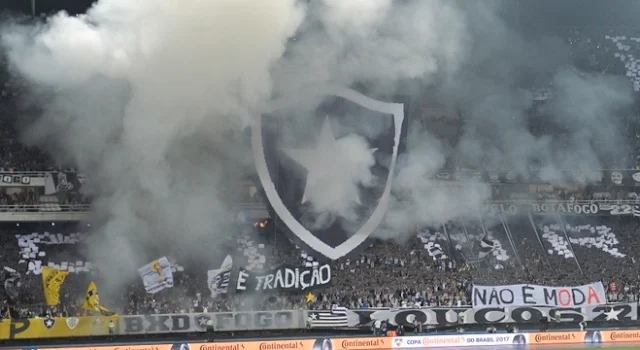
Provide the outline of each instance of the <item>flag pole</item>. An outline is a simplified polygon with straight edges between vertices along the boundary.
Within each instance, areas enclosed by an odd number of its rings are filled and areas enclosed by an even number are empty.
[[[543,243],[539,234],[531,213],[530,211],[528,215],[530,223],[533,229],[537,239],[542,249],[543,254],[542,255],[548,267],[552,267],[547,256],[547,253]]]
[[[586,276],[583,270],[580,265],[572,245],[571,241],[570,241],[567,233],[563,223],[559,214],[556,211],[555,215],[558,222],[564,234],[566,240],[568,244],[568,246],[572,253],[575,261],[579,270],[584,277],[586,277]]]

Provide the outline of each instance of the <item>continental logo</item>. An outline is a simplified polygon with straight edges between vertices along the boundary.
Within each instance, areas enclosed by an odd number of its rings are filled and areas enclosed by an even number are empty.
[[[576,337],[574,332],[570,332],[568,333],[540,333],[536,334],[535,339],[534,337],[535,342],[540,343],[565,342],[576,341]]]
[[[242,350],[246,349],[244,343],[211,343],[207,344],[203,344],[198,348],[201,350]]]
[[[610,339],[613,341],[618,341],[635,340],[640,339],[640,331],[612,331],[610,334]]]
[[[461,344],[466,342],[465,338],[461,336],[457,337],[427,337],[423,338],[422,343],[424,345],[450,344]]]
[[[302,341],[273,341],[271,342],[262,342],[258,345],[259,350],[270,350],[291,349],[303,349],[304,346]]]
[[[370,349],[374,349],[379,347],[383,347],[385,344],[385,339],[375,339],[367,340],[363,339],[347,340],[346,339],[342,341],[341,345],[343,349],[366,348]]]

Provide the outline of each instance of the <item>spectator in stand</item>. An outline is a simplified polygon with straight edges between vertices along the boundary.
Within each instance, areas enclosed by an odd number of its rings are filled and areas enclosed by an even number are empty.
[[[335,304],[351,308],[446,306],[470,306],[470,293],[474,282],[501,285],[525,282],[544,285],[574,285],[603,280],[610,302],[636,302],[640,293],[639,267],[634,253],[640,249],[640,243],[635,236],[640,224],[632,218],[609,220],[603,219],[603,223],[612,228],[626,256],[622,258],[615,257],[605,251],[574,244],[573,249],[582,270],[577,269],[575,260],[546,252],[538,241],[522,234],[514,236],[517,242],[516,249],[523,264],[519,264],[514,257],[501,262],[502,269],[493,268],[496,261],[473,262],[467,261],[446,262],[433,258],[418,240],[412,240],[403,245],[390,242],[377,242],[355,259],[334,261],[333,266],[333,281],[330,287],[315,291],[313,300],[307,302],[306,293],[294,294],[247,296],[234,293],[232,279],[228,293],[212,299],[205,281],[206,271],[196,263],[174,273],[175,286],[152,295],[146,293],[139,280],[132,280],[132,284],[119,295],[100,294],[104,304],[123,314],[148,314],[280,309],[328,309]],[[24,265],[18,263],[20,257],[14,234],[9,231],[0,236],[4,253],[2,257],[4,266],[14,267],[23,274],[19,310],[40,314],[45,309],[40,275],[24,274]],[[83,313],[79,306],[89,281],[95,281],[100,285],[110,283],[100,277],[99,270],[91,273],[71,273],[62,288],[61,304],[54,312],[76,315]],[[264,251],[268,256],[267,267],[302,263],[301,251],[292,245],[282,236],[266,238]],[[80,242],[76,245],[64,244],[46,246],[47,253],[44,261],[78,261],[84,259]],[[512,232],[526,232],[525,221],[508,222]],[[245,263],[241,255],[233,259],[241,266]],[[450,250],[443,243],[443,250]]]

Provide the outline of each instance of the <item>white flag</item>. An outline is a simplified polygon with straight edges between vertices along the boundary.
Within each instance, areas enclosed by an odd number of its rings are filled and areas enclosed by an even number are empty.
[[[233,264],[232,257],[229,255],[227,255],[219,269],[208,270],[208,278],[207,280],[208,286],[211,291],[211,296],[214,297],[220,294],[225,294],[227,293],[229,281]]]
[[[147,293],[153,294],[163,289],[173,287],[174,282],[170,263],[165,256],[138,269],[139,274],[143,281]]]

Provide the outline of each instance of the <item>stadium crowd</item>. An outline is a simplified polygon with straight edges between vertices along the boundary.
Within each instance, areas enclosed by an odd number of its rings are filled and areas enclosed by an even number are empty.
[[[609,301],[637,301],[640,294],[640,279],[637,252],[640,252],[640,241],[636,237],[640,223],[632,217],[616,218],[557,218],[564,221],[550,222],[546,219],[510,218],[504,221],[448,223],[446,227],[424,228],[408,234],[402,242],[377,241],[356,259],[333,261],[333,277],[331,286],[314,292],[310,301],[305,294],[242,296],[235,293],[231,279],[228,293],[212,298],[206,283],[206,269],[213,268],[193,262],[182,262],[184,269],[175,273],[175,286],[153,295],[147,294],[139,280],[119,292],[110,291],[100,295],[102,304],[121,314],[177,313],[294,308],[327,309],[334,304],[354,308],[469,305],[470,290],[474,283],[501,285],[524,282],[545,285],[573,285],[601,281],[606,285]],[[0,230],[0,265],[18,270],[21,274],[19,297],[11,303],[5,290],[1,287],[0,297],[4,302],[1,316],[6,316],[10,309],[21,316],[50,314],[78,315],[84,312],[79,306],[90,281],[107,286],[110,282],[101,277],[99,269],[69,274],[63,286],[60,306],[50,310],[45,307],[40,275],[27,273],[25,267],[37,260],[44,266],[51,262],[85,262],[82,239],[69,243],[42,245],[39,251],[25,257],[16,236],[32,233],[20,227]],[[586,58],[579,62],[585,69],[628,76],[636,91],[640,90],[638,68],[626,58],[640,57],[640,39],[608,33],[588,33],[571,29],[565,36],[575,55]],[[0,96],[0,171],[40,171],[58,169],[44,152],[20,144],[14,125],[16,112],[15,93],[9,78],[5,84]],[[243,243],[232,242],[228,248],[240,251],[234,257],[234,265],[246,266],[241,246],[249,240],[260,236],[259,253],[265,257],[265,264],[271,267],[287,264],[298,265],[304,262],[300,249],[274,230],[256,230]],[[38,205],[43,195],[32,190],[10,193],[0,192],[0,205]],[[538,199],[580,199],[597,198],[593,191],[537,193]],[[618,167],[631,168],[638,166],[636,155],[640,155],[640,134],[629,134],[637,153],[615,158]],[[613,254],[613,248],[594,241],[604,225],[616,236],[612,240],[624,256]],[[416,235],[420,232],[430,232],[430,242],[441,245],[439,254],[425,248],[425,243]],[[485,236],[500,242],[501,248],[494,247],[482,258],[481,241]],[[545,237],[558,237],[560,229],[568,226],[568,232],[561,235],[572,242],[560,253],[556,244],[563,239]],[[88,203],[89,199],[80,197],[57,198],[61,203],[78,204]],[[608,191],[610,198],[627,199],[631,190]],[[260,202],[259,191],[254,187],[248,191],[246,200]],[[55,227],[55,231],[67,238],[77,227]],[[540,87],[538,99],[549,99],[551,87]],[[640,125],[637,117],[628,120],[629,130],[640,130]],[[254,228],[241,227],[236,238],[244,235]],[[446,229],[451,233],[449,239],[435,234]],[[467,239],[457,239],[456,233],[463,228]],[[593,238],[594,242],[576,241],[585,238]],[[506,197],[505,193],[493,193],[498,198]],[[438,123],[458,123],[449,119]]]
[[[235,293],[233,277],[229,284],[228,293],[212,298],[206,282],[206,269],[214,268],[185,264],[184,270],[174,272],[175,286],[152,295],[146,293],[140,280],[132,280],[130,286],[118,292],[101,293],[101,304],[123,314],[147,314],[280,309],[328,309],[335,304],[351,308],[389,307],[450,306],[470,305],[470,293],[473,283],[502,285],[517,283],[528,283],[544,285],[577,285],[601,280],[607,287],[609,301],[637,301],[640,294],[639,268],[635,254],[640,248],[640,243],[635,237],[640,224],[633,218],[598,219],[613,231],[625,257],[615,256],[597,247],[572,244],[576,259],[557,254],[543,238],[542,243],[537,240],[527,219],[512,218],[507,223],[517,244],[510,246],[500,223],[488,227],[488,234],[495,239],[505,243],[508,260],[502,260],[494,253],[484,260],[456,253],[456,245],[466,244],[455,237],[456,225],[448,225],[452,237],[450,241],[439,239],[442,250],[452,254],[434,257],[414,235],[401,244],[389,241],[377,241],[356,259],[335,261],[332,265],[333,278],[330,287],[313,291],[313,300],[308,300],[308,293],[289,294],[241,295]],[[44,307],[41,275],[23,273],[19,299],[14,306],[24,315],[30,311],[34,315],[45,314],[80,315],[85,312],[80,306],[90,280],[107,287],[109,281],[101,278],[99,268],[88,272],[71,273],[62,287],[60,306],[52,310]],[[282,236],[268,235],[256,231],[251,237],[263,237],[258,253],[266,257],[266,266],[271,267],[286,264],[301,266],[304,262],[299,249]],[[48,262],[83,261],[83,239],[75,243],[42,246],[41,252],[46,252],[45,257],[39,257],[44,265]],[[15,264],[21,260],[19,247],[16,242],[16,232],[25,232],[17,228],[0,236],[4,252],[2,259],[3,265],[23,272],[25,264]],[[466,224],[472,241],[461,250],[477,252],[482,234],[474,234],[479,225]],[[234,262],[244,267],[248,263],[240,248],[234,256]],[[569,239],[576,239],[585,232],[569,232]],[[550,223],[540,218],[536,224],[539,229]],[[571,225],[583,225],[583,219],[573,218]]]

